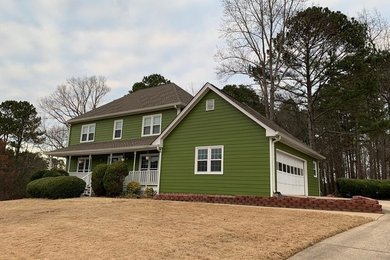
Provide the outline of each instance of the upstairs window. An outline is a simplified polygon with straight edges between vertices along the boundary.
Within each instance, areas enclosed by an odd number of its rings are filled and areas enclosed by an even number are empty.
[[[196,147],[195,150],[196,161],[195,166],[195,174],[223,174],[223,146],[212,146],[208,147]]]
[[[213,111],[214,109],[214,99],[210,99],[206,100],[206,111]]]
[[[120,139],[122,138],[122,134],[123,120],[116,120],[115,119],[114,124],[113,139]]]
[[[159,135],[161,131],[161,119],[162,115],[161,114],[157,114],[157,115],[144,116],[143,118],[142,135],[142,136]]]
[[[87,125],[84,125],[82,126],[80,142],[92,142],[94,141],[95,129],[95,124],[91,124]]]
[[[318,174],[317,171],[318,171],[317,166],[317,162],[315,161],[313,161],[313,175],[316,179]]]

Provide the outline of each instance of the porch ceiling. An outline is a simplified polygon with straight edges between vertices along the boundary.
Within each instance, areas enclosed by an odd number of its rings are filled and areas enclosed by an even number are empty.
[[[102,142],[94,143],[96,142],[87,143],[83,143],[60,149],[44,153],[47,155],[63,157],[71,155],[71,156],[76,155],[103,154],[118,153],[136,151],[148,150],[157,148],[157,145],[152,145],[153,141],[158,137],[156,136],[149,137],[145,137],[136,139],[122,140],[118,140],[107,142]]]

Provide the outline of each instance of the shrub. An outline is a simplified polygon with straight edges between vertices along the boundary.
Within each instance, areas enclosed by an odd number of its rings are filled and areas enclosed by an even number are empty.
[[[373,198],[380,199],[390,199],[390,180],[370,180],[354,179],[340,178],[336,181],[338,192],[344,197],[351,197],[357,195]]]
[[[104,196],[105,194],[105,190],[103,182],[103,179],[107,169],[107,165],[105,164],[100,164],[95,167],[94,168],[92,172],[92,180],[91,182],[92,188],[96,196]]]
[[[49,171],[50,170],[39,170],[41,171],[37,171],[32,174],[30,180],[31,181],[42,178],[45,173]]]
[[[47,198],[51,199],[68,198],[79,197],[83,192],[85,188],[86,183],[81,179],[77,177],[73,176],[60,176],[58,177],[48,177],[35,180],[28,183],[26,190],[28,195],[35,198]]]
[[[152,187],[146,187],[144,191],[144,193],[145,197],[150,198],[154,197],[156,193]]]
[[[105,174],[103,178],[103,183],[105,191],[107,196],[117,196],[121,194],[123,190],[123,184],[124,178],[128,175],[128,171],[127,166],[124,162],[115,162],[114,164],[108,165]]]
[[[141,191],[141,186],[139,182],[135,181],[131,181],[131,182],[127,184],[127,194],[132,195],[132,196],[135,195],[139,195]]]
[[[65,171],[61,169],[55,169],[51,170],[41,170],[34,173],[32,175],[30,179],[30,181],[31,181],[42,178],[49,177],[65,176],[69,176],[69,174]]]
[[[53,177],[63,176],[58,172],[53,170],[49,170],[47,171],[43,174],[42,178]]]
[[[53,170],[57,172],[61,175],[59,176],[69,176],[69,173],[66,171],[62,169],[55,169]]]

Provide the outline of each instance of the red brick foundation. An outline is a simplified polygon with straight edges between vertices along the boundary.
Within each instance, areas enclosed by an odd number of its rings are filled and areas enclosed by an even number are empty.
[[[360,212],[375,213],[382,213],[382,207],[377,200],[359,196],[355,196],[351,199],[335,199],[325,198],[303,197],[272,197],[248,196],[236,195],[238,196],[218,195],[192,194],[166,193],[156,195],[155,200],[168,200],[181,201],[200,202],[245,205],[260,206],[275,207],[296,208],[309,209],[326,210],[345,211]]]

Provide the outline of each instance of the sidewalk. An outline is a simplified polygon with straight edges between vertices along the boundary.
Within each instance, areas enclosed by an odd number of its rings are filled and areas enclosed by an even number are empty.
[[[380,201],[379,203],[382,205],[385,215],[377,220],[329,238],[310,247],[298,253],[289,259],[291,260],[306,259],[314,259],[318,260],[325,259],[367,259],[371,260],[378,259],[390,259],[390,201]]]

